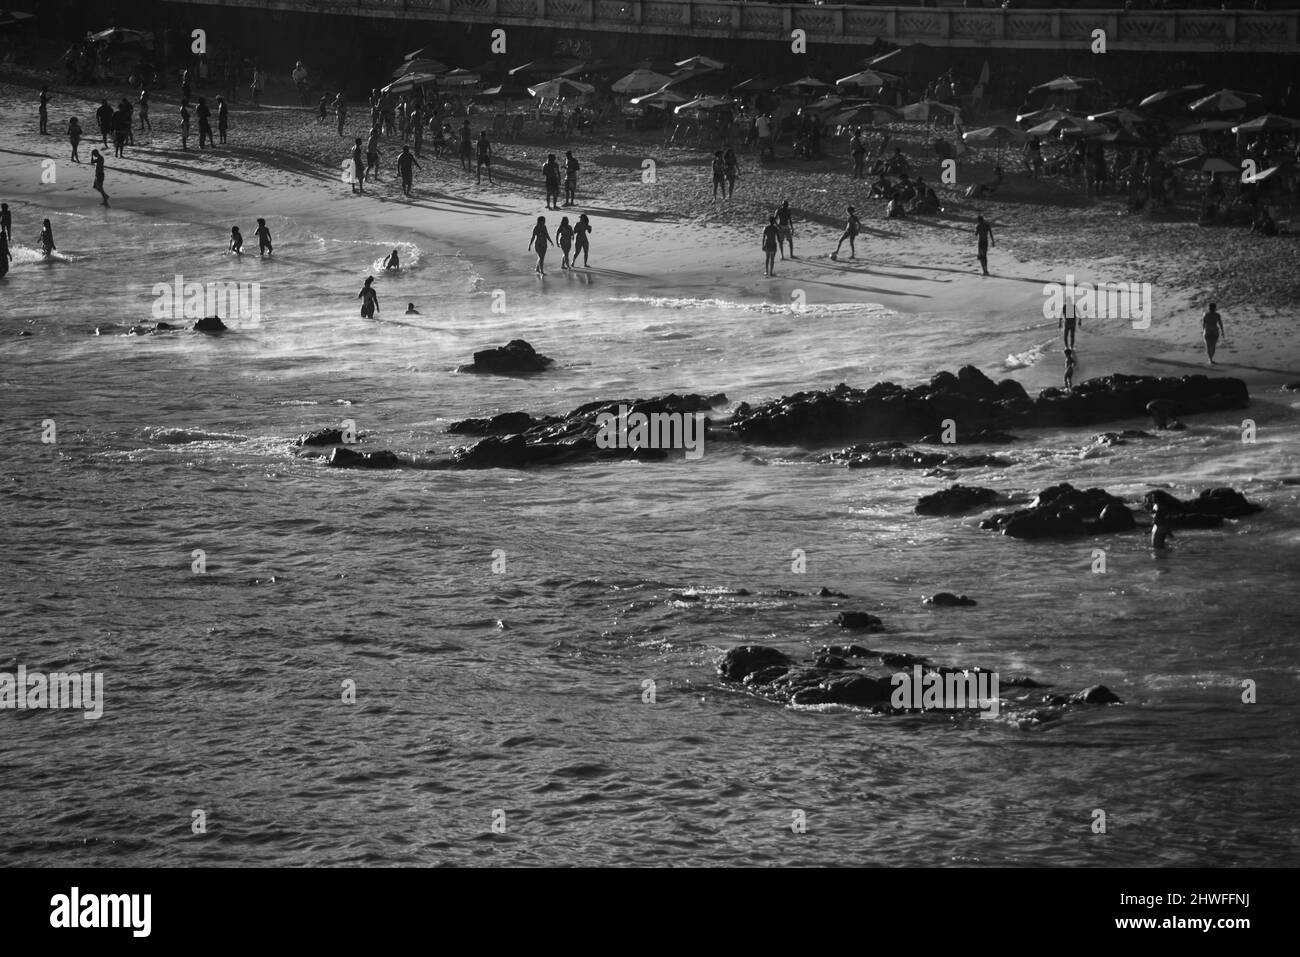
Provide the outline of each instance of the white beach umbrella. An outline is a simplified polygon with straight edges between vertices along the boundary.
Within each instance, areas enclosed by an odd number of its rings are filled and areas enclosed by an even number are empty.
[[[1027,136],[1024,132],[1004,126],[992,126],[969,131],[963,134],[963,141],[974,147],[1001,147],[1009,145],[1020,144],[1026,141]]]
[[[1300,128],[1300,121],[1274,114],[1265,114],[1259,117],[1232,127],[1232,133],[1254,133],[1268,131],[1288,131]]]
[[[438,77],[430,74],[416,72],[403,76],[381,89],[382,94],[408,92],[418,88],[438,82]]]
[[[835,85],[871,89],[879,88],[896,79],[894,75],[881,73],[871,70],[863,70],[837,80]]]
[[[697,55],[682,61],[676,61],[675,65],[680,68],[690,71],[709,70],[720,70],[724,68],[725,64],[721,62],[702,55]]]
[[[647,105],[656,106],[665,106],[686,103],[688,98],[671,90],[657,90],[653,92],[633,98],[629,101],[635,105],[643,106]]]
[[[661,89],[672,78],[648,69],[638,69],[618,79],[610,86],[615,93],[637,95],[647,93]]]
[[[463,70],[454,70],[438,79],[441,87],[454,87],[471,86],[476,85],[481,82],[481,78],[479,74]]]
[[[1224,89],[1192,102],[1188,108],[1191,112],[1213,114],[1239,112],[1262,100],[1259,94]]]
[[[528,92],[536,97],[556,99],[590,94],[595,91],[595,86],[564,78],[556,78],[533,86],[528,87]]]
[[[1031,92],[1039,90],[1060,91],[1077,91],[1091,85],[1097,85],[1101,82],[1094,78],[1079,77],[1064,75],[1050,81],[1030,88]]]
[[[696,112],[701,112],[718,109],[729,108],[734,105],[734,101],[724,99],[717,97],[710,97],[706,96],[689,101],[676,107],[674,112],[678,114]]]
[[[1178,129],[1175,134],[1179,136],[1186,135],[1191,135],[1204,132],[1216,132],[1232,128],[1234,124],[1228,120],[1201,120]]]
[[[913,122],[926,122],[937,116],[956,116],[959,112],[958,108],[938,101],[924,100],[901,107],[904,119]]]

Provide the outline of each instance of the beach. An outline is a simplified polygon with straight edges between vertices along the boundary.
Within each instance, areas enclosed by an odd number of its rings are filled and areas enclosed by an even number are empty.
[[[0,284],[0,374],[9,406],[2,433],[10,450],[0,548],[11,583],[4,665],[103,671],[105,716],[22,713],[0,748],[10,800],[0,824],[16,835],[0,858],[76,865],[619,864],[663,865],[1282,865],[1295,863],[1293,738],[1300,614],[1290,597],[1300,566],[1300,400],[1281,386],[1298,380],[1296,241],[1124,214],[1118,199],[1089,204],[1013,169],[994,198],[964,200],[965,185],[992,179],[992,163],[960,161],[941,216],[892,221],[848,179],[848,160],[763,166],[745,153],[734,200],[711,201],[707,154],[624,132],[496,143],[498,187],[477,187],[455,158],[422,157],[410,200],[397,187],[394,138],[385,140],[382,178],[356,195],[340,175],[362,112],[341,136],[309,108],[234,106],[228,147],[181,152],[167,95],[154,100],[154,133],[106,164],[107,209],[92,190],[90,168],[66,162],[65,119],[93,113],[93,91],[53,91],[49,138],[36,133],[33,87],[0,85],[0,195],[15,213],[15,267]],[[516,410],[559,415],[588,402],[678,393],[726,394],[720,413],[803,390],[918,382],[968,364],[1035,392],[1062,384],[1061,341],[1043,290],[1066,281],[1150,284],[1151,322],[1086,317],[1079,331],[1080,380],[1110,375],[1225,375],[1247,383],[1251,407],[1187,417],[1189,429],[1111,447],[1094,439],[1101,429],[1151,429],[1150,418],[1032,430],[1004,450],[1011,463],[961,471],[961,482],[995,487],[1020,502],[1056,482],[1102,487],[1135,503],[1152,487],[1182,495],[1230,485],[1266,510],[1220,529],[1180,531],[1175,551],[1155,556],[1142,535],[1024,543],[978,528],[978,518],[916,516],[916,498],[947,483],[929,472],[841,468],[801,458],[794,449],[716,436],[698,463],[610,461],[551,469],[369,472],[331,469],[293,444],[299,434],[352,419],[369,448],[444,456],[473,440],[445,431],[454,420]],[[1125,704],[1071,713],[1055,724],[877,715],[828,706],[777,707],[717,681],[716,664],[729,647],[766,643],[799,657],[848,639],[832,622],[842,610],[872,611],[886,622],[870,645],[1074,690],[1103,683]],[[261,316],[226,316],[230,335],[128,335],[176,274],[191,282],[259,282]],[[534,219],[582,213],[593,221],[591,268],[562,271],[554,251],[542,280],[526,247]],[[458,374],[474,353],[519,337],[558,361],[535,378]],[[797,258],[762,277],[761,226],[783,198],[794,208]],[[540,164],[570,148],[582,164],[575,208],[544,210]],[[1205,364],[1199,316],[1215,300],[1228,330],[1214,370]],[[864,216],[856,261],[830,260],[848,202]],[[929,183],[940,167],[918,131],[894,131]],[[989,278],[978,274],[974,215],[994,224]],[[358,317],[357,289],[374,274],[382,305],[374,323]],[[34,247],[42,217],[52,217],[61,256],[43,263]],[[941,590],[973,595],[978,607],[936,609],[920,599]],[[256,217],[268,218],[277,248],[263,260],[251,238]],[[240,260],[224,252],[236,222],[248,243]],[[1090,828],[1098,807],[1116,823],[1104,840]],[[1260,703],[1243,706],[1241,680],[1258,682]],[[379,268],[391,248],[403,253],[400,275]],[[791,810],[807,812],[808,833],[791,834]],[[206,811],[207,837],[191,830],[193,810]],[[53,157],[58,179],[41,183],[41,160]],[[1107,550],[1110,572],[1096,574],[1094,546]]]

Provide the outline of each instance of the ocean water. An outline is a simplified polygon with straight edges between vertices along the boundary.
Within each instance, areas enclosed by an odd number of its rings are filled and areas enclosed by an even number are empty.
[[[1189,432],[1105,450],[1089,443],[1090,431],[1028,433],[1008,451],[1014,466],[961,472],[961,481],[1027,493],[1062,480],[1137,497],[1153,485],[1184,495],[1227,483],[1268,509],[1218,531],[1187,531],[1159,558],[1135,535],[1080,542],[1017,542],[978,530],[976,519],[915,517],[915,498],[946,483],[918,472],[842,469],[790,461],[790,450],[709,440],[698,462],[605,464],[536,471],[340,471],[293,453],[297,434],[351,418],[370,447],[444,454],[467,439],[444,434],[451,420],[513,409],[560,413],[589,400],[694,391],[753,401],[801,389],[919,378],[974,360],[995,376],[1055,355],[1046,322],[989,334],[953,319],[835,303],[800,311],[715,289],[649,290],[603,266],[538,282],[519,268],[397,232],[348,239],[335,227],[268,216],[278,246],[273,260],[227,256],[219,230],[114,213],[52,214],[60,255],[41,262],[20,230],[14,271],[0,285],[0,381],[5,462],[0,488],[0,565],[5,573],[0,668],[103,672],[106,713],[96,722],[71,711],[0,712],[0,862],[48,865],[640,864],[645,865],[1295,865],[1300,609],[1298,403],[1277,392],[1254,404],[1258,442],[1241,442],[1240,414],[1197,417]],[[783,709],[718,683],[714,664],[728,646],[764,642],[798,655],[846,638],[828,623],[843,609],[873,610],[889,628],[869,645],[1033,678],[1070,690],[1104,682],[1127,701],[1031,728],[992,718],[874,717],[849,708]],[[260,318],[230,321],[230,334],[127,335],[122,327],[150,319],[154,286],[180,275],[197,282],[260,282]],[[548,375],[513,380],[455,373],[474,351],[519,336],[559,361]],[[356,291],[374,271],[382,309],[375,322],[359,318]],[[920,597],[944,589],[977,597],[978,608],[930,610]],[[378,273],[391,248],[402,251],[401,275]],[[823,586],[852,594],[850,601],[807,597]],[[1107,573],[1092,573],[1092,548],[1107,549]],[[1257,682],[1258,704],[1241,703],[1244,679]],[[1095,810],[1106,811],[1107,834],[1092,833]],[[792,812],[805,812],[807,833],[792,832]],[[54,420],[56,442],[41,443],[44,420]],[[805,551],[806,573],[792,571],[794,549]]]

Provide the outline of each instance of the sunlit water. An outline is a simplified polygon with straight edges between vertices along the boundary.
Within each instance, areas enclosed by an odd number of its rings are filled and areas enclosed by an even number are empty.
[[[1182,494],[1230,483],[1268,510],[1218,531],[1183,531],[1169,554],[1156,558],[1139,535],[1063,543],[1013,541],[978,530],[977,520],[915,517],[915,497],[945,483],[918,473],[783,463],[784,451],[711,441],[699,462],[594,465],[535,471],[338,471],[293,453],[298,433],[353,418],[370,447],[445,454],[465,439],[444,434],[450,420],[507,410],[560,413],[592,399],[723,390],[734,403],[838,383],[909,382],[973,359],[989,369],[1035,361],[1053,333],[1046,324],[992,337],[962,323],[845,304],[797,312],[703,289],[673,300],[600,270],[566,277],[554,262],[546,282],[400,234],[347,239],[271,216],[276,255],[232,257],[219,230],[182,223],[150,223],[115,214],[53,215],[60,256],[41,262],[20,234],[14,272],[0,284],[0,381],[4,397],[2,668],[103,671],[107,707],[99,722],[72,712],[0,712],[1,861],[48,864],[608,864],[1295,864],[1300,522],[1295,410],[1276,394],[1255,406],[1260,441],[1241,442],[1240,415],[1200,416],[1189,433],[1085,453],[1090,431],[1025,435],[1008,469],[964,472],[961,481],[1026,492],[1064,480],[1136,497],[1156,483]],[[875,610],[889,627],[871,646],[1033,677],[1069,690],[1104,682],[1128,702],[1031,729],[993,720],[873,717],[850,709],[790,710],[720,686],[713,669],[723,648],[758,641],[798,654],[844,638],[828,623],[841,608]],[[232,320],[228,336],[93,334],[96,325],[149,320],[154,282],[261,282],[260,320]],[[455,374],[472,352],[519,336],[559,361],[552,373],[522,380]],[[366,272],[378,272],[379,320],[361,320],[355,295]],[[978,608],[928,610],[919,598],[942,589],[976,596]],[[782,596],[824,586],[856,596],[850,601]],[[406,265],[396,277],[376,268],[393,247]],[[1257,681],[1259,704],[1241,704],[1242,680]],[[1107,549],[1107,573],[1092,574],[1092,547]],[[1094,809],[1106,811],[1108,834],[1093,834]],[[792,833],[792,811],[806,812],[808,833]],[[806,551],[807,573],[792,572],[792,550]],[[207,834],[191,833],[194,810],[206,812]],[[40,442],[43,420],[55,421],[57,442]],[[195,548],[206,552],[206,575],[191,571]],[[505,289],[507,310],[492,312],[493,290]],[[341,701],[344,681],[356,682],[356,704]],[[506,833],[492,833],[494,810],[505,811]]]

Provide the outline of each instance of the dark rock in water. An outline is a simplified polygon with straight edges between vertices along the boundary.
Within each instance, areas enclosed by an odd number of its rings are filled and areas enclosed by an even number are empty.
[[[923,604],[933,605],[937,607],[960,606],[973,606],[977,605],[976,600],[969,598],[965,595],[955,595],[951,593],[944,592],[923,598]]]
[[[1129,439],[1137,439],[1154,438],[1151,434],[1144,431],[1127,429],[1120,432],[1105,432],[1094,436],[1092,440],[1093,444],[1105,446],[1118,446],[1126,444]]]
[[[953,432],[954,443],[950,443],[945,440],[943,432],[935,432],[926,435],[917,440],[919,444],[932,444],[936,445],[957,444],[990,444],[1003,445],[1018,441],[1017,437],[1009,433],[993,429],[986,428],[970,433],[966,433],[958,429]]]
[[[901,442],[894,441],[858,445],[820,456],[819,461],[835,464],[844,464],[851,468],[863,468],[884,467],[929,469],[942,467],[951,468],[1004,467],[1012,464],[1009,460],[989,454],[961,455],[953,453],[924,451],[910,448]]]
[[[1300,382],[1291,382],[1293,383],[1288,383],[1282,386],[1282,389],[1286,391],[1300,391]]]
[[[32,330],[23,330],[17,333],[17,337],[29,337],[33,335]]]
[[[773,444],[820,445],[943,434],[943,419],[954,419],[969,436],[991,428],[1080,426],[1143,416],[1152,402],[1167,402],[1178,415],[1242,408],[1250,404],[1247,389],[1242,380],[1195,375],[1175,377],[1113,375],[1081,382],[1070,392],[1048,388],[1032,400],[1013,379],[996,383],[970,365],[955,374],[942,371],[923,384],[908,389],[891,382],[878,383],[863,391],[841,384],[830,390],[798,393],[755,405],[741,403],[732,419],[732,429],[745,440]]]
[[[447,429],[448,433],[485,435],[494,434],[514,434],[521,433],[539,424],[539,420],[535,419],[525,411],[504,412],[490,418],[473,418],[454,422]]]
[[[1167,513],[1172,516],[1190,513],[1214,515],[1224,518],[1237,518],[1263,511],[1262,506],[1249,502],[1242,493],[1227,487],[1204,489],[1195,500],[1183,501],[1162,490],[1153,490],[1144,495],[1143,504],[1151,512],[1158,504],[1162,514]]]
[[[174,331],[182,329],[183,327],[163,321],[159,321],[155,327],[155,331]]]
[[[819,653],[814,659],[816,666],[834,670],[848,667],[847,660],[840,656],[828,653]]]
[[[950,487],[919,498],[914,512],[921,515],[943,515],[958,514],[989,505],[998,499],[999,495],[995,490],[981,487],[970,487],[957,484]]]
[[[835,620],[835,624],[842,628],[853,630],[865,630],[875,632],[884,631],[882,619],[865,612],[853,611],[855,612],[841,612]]]
[[[517,339],[509,342],[507,346],[475,352],[472,365],[461,367],[465,371],[498,374],[513,374],[541,372],[553,364],[553,360],[537,353],[526,340]]]
[[[845,646],[840,645],[824,646],[818,651],[819,655],[826,654],[838,656],[842,658],[877,657],[877,653],[857,644],[852,644]]]
[[[294,446],[323,446],[337,444],[343,444],[345,439],[344,430],[338,428],[329,427],[302,434],[294,442]],[[354,437],[359,440],[363,436],[358,433]]]
[[[819,683],[817,687],[801,689],[791,696],[790,703],[800,705],[829,703],[854,705],[863,707],[888,704],[893,690],[893,685],[888,677],[874,677],[862,674],[842,674]]]
[[[794,662],[789,656],[777,649],[763,646],[747,645],[728,650],[718,666],[718,673],[722,678],[733,681],[742,681],[748,675],[761,669],[777,666],[787,667]]]
[[[1079,490],[1065,482],[1041,491],[1028,508],[1009,513],[996,514],[981,522],[981,528],[998,530],[1009,537],[1031,539],[1084,536],[1127,531],[1137,527],[1132,514],[1123,501],[1099,488]]]
[[[1095,685],[1071,695],[1070,702],[1078,704],[1102,704],[1123,703],[1119,696],[1103,685]]]
[[[817,593],[817,597],[849,598],[849,595],[842,593],[833,591],[823,586]]]
[[[372,469],[394,469],[402,467],[403,463],[395,453],[386,450],[364,453],[357,452],[347,447],[341,446],[334,448],[328,461],[329,466],[337,468]]]
[[[193,327],[194,331],[207,332],[217,332],[226,331],[227,327],[220,318],[215,317],[207,317],[197,320]]]
[[[882,663],[889,667],[903,669],[919,665],[923,667],[929,667],[929,661],[923,657],[905,653],[895,653],[883,652],[878,655]]]

